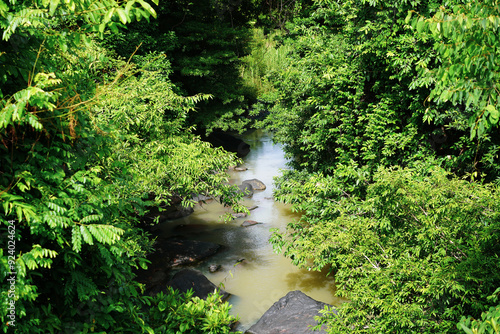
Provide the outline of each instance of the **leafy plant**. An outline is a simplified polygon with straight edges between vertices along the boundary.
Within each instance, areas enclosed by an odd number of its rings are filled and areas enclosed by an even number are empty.
[[[500,98],[497,73],[500,66],[496,51],[499,44],[498,33],[500,26],[500,13],[497,1],[485,1],[478,3],[457,4],[448,8],[441,6],[431,18],[419,17],[413,20],[412,25],[420,33],[430,33],[435,39],[434,49],[441,60],[436,68],[430,68],[422,64],[420,72],[423,77],[422,84],[433,86],[429,98],[439,103],[451,102],[455,105],[463,104],[469,117],[468,122],[471,140],[475,137],[481,137],[498,124]],[[412,15],[411,11],[406,19],[408,23]]]
[[[170,288],[165,295],[162,291],[147,304],[152,306],[149,311],[149,323],[154,324],[155,333],[201,333],[220,334],[234,332],[230,329],[237,319],[229,315],[229,311],[231,307],[227,302],[222,303],[221,298],[216,291],[208,296],[206,300],[197,297],[193,297],[193,291],[189,290],[185,293],[181,294],[177,291]]]
[[[298,265],[315,271],[330,266],[335,276],[339,295],[349,300],[339,308],[339,316],[329,315],[326,320],[332,333],[359,332],[377,333],[382,332],[405,333],[411,332],[440,333],[453,332],[463,314],[479,314],[490,306],[492,301],[486,299],[496,288],[498,280],[498,224],[497,189],[447,177],[447,173],[428,164],[419,164],[412,168],[380,169],[374,176],[374,182],[367,187],[365,197],[346,196],[340,183],[330,179],[317,177],[304,180],[302,188],[308,197],[301,199],[290,193],[288,202],[298,198],[298,209],[307,209],[305,217],[298,222],[289,224],[288,233],[274,233],[271,243]]]
[[[500,332],[499,322],[500,320],[500,305],[495,307],[491,307],[488,311],[481,313],[481,320],[476,320],[471,317],[462,317],[461,321],[457,325],[459,329],[462,329],[465,333],[470,334],[476,334],[489,333],[491,334]],[[492,295],[486,298],[492,302],[498,302],[498,295],[500,291],[499,287]]]
[[[103,33],[105,27],[115,28],[130,21],[133,16],[147,18],[155,12],[143,1],[90,3],[89,2],[42,2],[0,3],[0,23],[5,30],[0,71],[2,86],[0,122],[0,190],[0,234],[11,237],[2,238],[0,260],[1,299],[15,302],[16,324],[10,327],[19,333],[60,333],[111,332],[122,333],[155,332],[146,320],[148,297],[142,295],[143,286],[134,281],[133,270],[147,267],[146,254],[151,251],[152,240],[139,226],[139,219],[150,206],[168,205],[173,196],[180,196],[188,206],[193,193],[205,193],[224,196],[224,203],[237,206],[234,188],[221,184],[228,178],[224,170],[234,162],[234,156],[208,146],[192,135],[185,123],[186,116],[206,95],[182,97],[174,93],[176,89],[168,78],[169,64],[155,54],[137,60],[138,64],[121,59],[98,47],[86,33],[93,31]],[[0,319],[4,324],[9,322],[10,304],[1,303]],[[15,275],[15,290],[11,293],[7,275]],[[208,311],[220,307],[214,302],[206,305]],[[7,241],[16,247],[8,249]],[[3,333],[10,329],[3,325]]]

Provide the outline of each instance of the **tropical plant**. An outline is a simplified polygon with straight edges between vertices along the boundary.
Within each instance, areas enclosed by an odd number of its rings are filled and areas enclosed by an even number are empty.
[[[107,27],[113,31],[134,18],[147,18],[155,13],[150,5],[143,1],[115,2],[18,2],[0,3],[0,23],[3,33],[0,74],[2,84],[0,122],[0,176],[2,213],[0,217],[1,251],[1,297],[0,320],[19,333],[60,333],[109,332],[122,333],[155,332],[155,328],[147,322],[150,299],[142,294],[143,286],[135,281],[133,270],[147,267],[146,254],[151,250],[152,240],[139,226],[139,219],[151,205],[169,204],[173,195],[183,197],[187,206],[193,193],[223,194],[227,204],[235,204],[233,189],[220,183],[228,178],[223,171],[234,162],[234,157],[200,142],[184,126],[186,115],[204,96],[182,97],[172,92],[176,88],[168,79],[169,65],[160,57],[138,60],[140,66],[116,57],[95,45],[89,32],[104,34]],[[227,307],[212,300],[206,307],[218,310],[228,322]],[[148,178],[143,173],[145,168],[150,168]],[[9,318],[13,306],[15,318]],[[7,332],[9,327],[3,326],[2,331]]]
[[[339,295],[349,300],[338,309],[339,317],[329,312],[326,318],[331,333],[378,333],[382,332],[403,333],[438,333],[455,332],[460,318],[466,314],[477,317],[495,302],[486,298],[498,288],[498,238],[498,191],[495,187],[476,184],[454,178],[440,168],[433,167],[432,162],[415,164],[412,168],[379,169],[362,197],[346,193],[343,184],[330,177],[311,176],[304,178],[299,187],[280,188],[277,195],[289,202],[297,201],[297,210],[307,209],[306,214],[299,222],[290,223],[286,233],[276,231],[271,241],[277,249],[292,259],[295,264],[315,271],[327,267],[335,276]]]
[[[413,19],[412,24],[419,34],[429,33],[435,39],[434,48],[440,60],[437,67],[433,68],[422,62],[420,72],[422,76],[420,80],[420,85],[432,85],[432,90],[429,98],[439,103],[450,102],[456,105],[463,105],[465,113],[469,116],[467,124],[470,128],[470,138],[481,137],[497,125],[499,120],[500,90],[498,72],[500,64],[496,50],[500,42],[498,35],[500,28],[500,10],[497,1],[489,0],[476,3],[465,3],[447,7],[441,6],[430,19],[422,16]],[[410,22],[412,15],[410,11],[406,21]]]

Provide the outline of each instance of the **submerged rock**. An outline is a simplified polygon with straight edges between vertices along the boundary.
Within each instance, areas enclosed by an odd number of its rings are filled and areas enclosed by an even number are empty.
[[[319,311],[323,309],[326,304],[315,300],[309,297],[299,290],[290,292],[273,305],[260,319],[257,323],[250,327],[244,334],[299,334],[326,333],[326,328],[322,328],[320,331],[312,332],[309,326],[316,326],[317,322],[313,318],[319,314]]]
[[[175,266],[195,263],[217,253],[222,247],[221,245],[209,242],[173,238],[171,239],[157,241],[155,245],[156,251],[150,256],[152,257],[151,261],[155,263],[162,262],[164,266],[174,267]]]
[[[173,288],[178,290],[183,293],[187,292],[189,289],[193,289],[194,295],[202,299],[206,299],[209,293],[212,293],[217,290],[222,297],[222,300],[225,300],[230,297],[230,294],[215,285],[208,280],[200,271],[192,269],[183,269],[175,274],[172,278],[167,284],[169,286]]]
[[[214,273],[220,270],[223,267],[219,264],[213,264],[209,265],[208,269],[210,273]]]
[[[152,207],[147,215],[144,216],[144,219],[149,222],[153,222],[156,219],[158,219],[159,224],[168,220],[172,220],[188,216],[189,215],[194,212],[194,209],[190,207],[186,208],[179,204],[173,204],[163,209],[161,213],[157,207]]]
[[[201,194],[197,195],[193,195],[192,200],[196,202],[206,202],[214,199],[213,198],[213,197]]]
[[[240,225],[243,227],[247,227],[259,224],[263,224],[260,222],[259,222],[251,220],[247,220],[245,221]]]
[[[245,213],[234,213],[232,214],[231,214],[233,218],[242,218],[247,217],[247,214]]]
[[[181,224],[174,227],[173,230],[174,233],[183,235],[190,234],[203,234],[208,232],[212,228],[208,225],[204,224]]]

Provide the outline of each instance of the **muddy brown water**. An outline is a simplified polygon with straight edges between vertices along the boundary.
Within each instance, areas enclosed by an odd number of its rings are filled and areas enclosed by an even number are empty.
[[[279,170],[287,168],[284,154],[280,146],[272,144],[271,136],[259,130],[241,136],[251,147],[251,151],[243,160],[246,171],[231,171],[231,183],[240,184],[243,180],[256,178],[264,182],[267,186],[266,190],[255,192],[252,198],[244,199],[243,204],[248,207],[257,206],[248,217],[235,219],[229,223],[221,222],[220,216],[227,210],[215,201],[196,207],[194,213],[187,217],[164,223],[160,227],[166,237],[175,234],[198,240],[214,242],[226,246],[225,250],[193,267],[204,273],[211,282],[221,286],[232,295],[228,301],[232,306],[231,313],[239,317],[238,330],[244,331],[257,321],[273,304],[290,291],[299,290],[316,300],[337,306],[343,301],[335,295],[335,283],[333,277],[326,277],[326,272],[317,272],[299,269],[283,256],[275,253],[268,241],[271,235],[270,228],[284,229],[290,221],[298,219],[300,215],[291,211],[291,206],[276,202],[273,198],[273,177],[279,175]],[[245,220],[254,220],[263,224],[246,227],[240,227]],[[212,264],[219,264],[223,267],[218,272],[210,273],[207,267]]]

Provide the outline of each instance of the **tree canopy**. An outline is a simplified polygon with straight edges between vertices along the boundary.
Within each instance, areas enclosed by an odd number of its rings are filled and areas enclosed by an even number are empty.
[[[455,333],[498,333],[499,258],[499,103],[498,60],[500,15],[498,2],[377,0],[213,1],[36,1],[0,0],[0,235],[1,297],[0,320],[19,333],[102,332],[116,333],[229,332],[234,319],[216,294],[204,301],[172,290],[153,296],[144,295],[143,286],[135,280],[135,271],[148,266],[146,256],[153,248],[143,217],[150,210],[161,210],[174,202],[193,207],[192,194],[210,195],[236,211],[243,211],[236,188],[228,184],[227,168],[238,162],[235,156],[202,140],[210,131],[244,131],[252,127],[265,127],[283,147],[293,167],[276,178],[275,199],[292,204],[303,216],[283,230],[275,230],[270,242],[296,265],[315,270],[327,268],[336,278],[339,294],[348,299],[335,314],[326,309],[321,319],[331,333]]]

